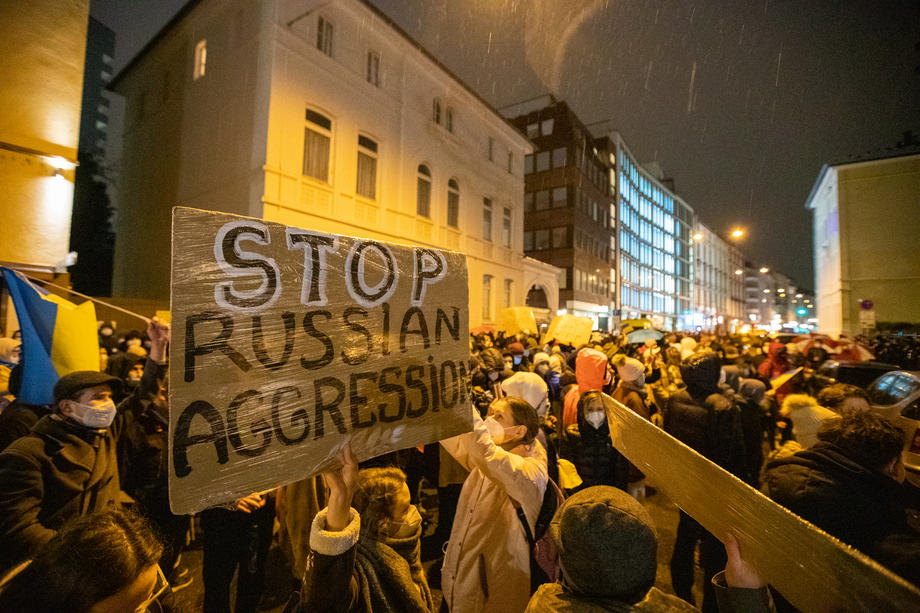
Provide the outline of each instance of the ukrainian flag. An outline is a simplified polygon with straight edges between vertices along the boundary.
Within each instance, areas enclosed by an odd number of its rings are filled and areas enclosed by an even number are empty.
[[[1,266],[0,272],[10,295],[21,332],[23,375],[21,392],[18,401],[29,404],[46,405],[53,404],[53,387],[60,377],[76,370],[99,370],[99,350],[94,303],[90,301],[77,305],[35,286],[19,273]]]

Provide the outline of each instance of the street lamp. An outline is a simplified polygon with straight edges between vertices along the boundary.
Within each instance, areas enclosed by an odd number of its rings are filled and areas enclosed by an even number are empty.
[[[760,273],[765,274],[769,272],[769,268],[765,266],[763,268],[762,266],[759,270]]]
[[[692,235],[692,240],[697,242],[702,240],[703,238],[703,234],[698,232]]]
[[[739,239],[745,236],[745,230],[739,227],[735,227],[731,232],[731,237],[735,239]]]
[[[736,269],[734,273],[736,275],[742,275],[744,271],[741,269]]]

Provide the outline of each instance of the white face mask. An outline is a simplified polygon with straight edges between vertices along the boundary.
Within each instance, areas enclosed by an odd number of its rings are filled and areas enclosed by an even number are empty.
[[[393,522],[391,526],[399,526],[390,536],[394,538],[406,538],[412,536],[417,532],[418,528],[422,521],[422,518],[416,506],[411,504],[403,522]]]
[[[488,430],[493,441],[497,445],[505,442],[506,438],[505,434],[507,430],[515,428],[505,428],[493,417],[489,416],[483,421]]]
[[[72,405],[80,408],[79,410],[71,414],[70,417],[87,428],[100,429],[109,427],[113,421],[116,414],[116,407],[113,401],[110,400],[100,405],[89,405],[73,402]]]
[[[595,429],[599,429],[603,424],[606,420],[606,414],[602,411],[591,411],[585,413],[585,418],[588,423]]]

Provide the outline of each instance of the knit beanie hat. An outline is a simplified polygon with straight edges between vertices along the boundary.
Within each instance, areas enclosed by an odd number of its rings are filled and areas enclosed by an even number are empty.
[[[548,387],[542,377],[535,373],[531,372],[518,372],[501,382],[501,386],[503,391],[506,395],[523,399],[535,409],[539,413],[542,407],[546,404],[548,395]]]
[[[642,363],[635,358],[625,357],[624,359],[615,361],[615,365],[619,378],[627,382],[634,382],[639,380],[645,374],[645,369]]]
[[[533,364],[535,371],[538,364],[545,363],[550,366],[550,357],[547,353],[543,352],[536,352],[533,357]]]
[[[697,343],[696,340],[690,337],[685,337],[680,340],[681,355],[683,359],[687,358],[694,353],[697,347]]]
[[[557,546],[566,583],[572,591],[588,596],[624,599],[631,603],[640,601],[654,584],[657,566],[657,539],[651,518],[643,506],[624,491],[610,486],[593,486],[580,491],[569,497],[557,511],[550,526],[552,536]]]
[[[820,406],[813,397],[803,394],[791,394],[784,399],[781,409],[781,414],[790,417],[793,423],[793,433],[797,442],[807,449],[812,446],[818,441],[817,432],[823,422],[829,419],[838,419],[840,415]]]

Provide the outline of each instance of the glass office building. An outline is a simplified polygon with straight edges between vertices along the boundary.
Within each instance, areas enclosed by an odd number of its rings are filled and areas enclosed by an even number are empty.
[[[667,330],[689,328],[692,311],[691,245],[694,211],[663,182],[667,181],[657,173],[639,165],[619,135],[613,132],[610,137],[616,148],[616,168],[610,171],[615,174],[617,202],[618,224],[618,307],[622,320],[646,316],[657,326]]]

